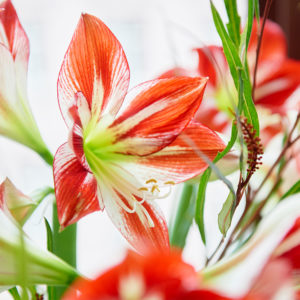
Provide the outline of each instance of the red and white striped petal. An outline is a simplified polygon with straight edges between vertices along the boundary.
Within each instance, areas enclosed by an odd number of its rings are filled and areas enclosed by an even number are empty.
[[[189,123],[200,105],[206,84],[207,78],[178,77],[174,78],[150,81],[139,86],[133,91],[138,93],[125,110],[121,113],[110,127],[116,137],[116,143],[120,143],[122,149],[121,153],[136,155],[147,155],[156,152],[165,147],[173,141]]]
[[[97,118],[102,114],[107,113],[112,115],[116,115],[120,107],[127,92],[129,81],[129,69],[126,57],[121,45],[114,35],[102,21],[95,17],[87,14],[82,14],[66,54],[59,74],[58,83],[58,92],[59,104],[65,121],[69,124],[67,113],[69,109],[73,104],[75,94],[81,92],[86,99],[93,116]]]
[[[141,253],[145,253],[152,250],[167,251],[169,250],[169,239],[167,225],[162,213],[155,204],[145,200],[141,205],[138,201],[142,201],[141,197],[137,199],[133,208],[132,212],[128,212],[128,209],[125,209],[118,204],[126,205],[130,209],[128,202],[119,192],[112,187],[107,182],[103,182],[100,187],[102,196],[107,214],[108,214],[112,221],[124,237],[131,245],[134,248]]]
[[[209,78],[208,85],[213,85],[211,86],[216,87],[221,81],[220,75],[227,71],[228,67],[222,47],[216,46],[209,46],[207,47],[199,48],[195,49],[198,54],[198,71],[201,76],[208,76]]]
[[[263,81],[259,83],[255,91],[255,103],[261,105],[270,109],[274,113],[286,114],[286,109],[285,105],[284,105],[289,97],[300,85],[300,62],[291,59],[287,59],[281,63],[273,73],[266,77]],[[296,107],[296,104],[293,106]]]
[[[55,155],[53,168],[54,176],[55,192],[56,196],[59,222],[62,228],[78,221],[79,219],[88,214],[103,208],[102,200],[98,188],[97,183],[93,175],[84,168],[72,151],[67,143],[64,143],[58,150]]]
[[[192,178],[202,173],[208,166],[203,157],[204,154],[208,159],[213,160],[219,151],[220,153],[225,147],[225,145],[218,135],[208,128],[200,124],[201,123],[192,122],[176,139],[173,143],[166,147],[162,150],[149,156],[137,157],[135,163],[126,163],[126,168],[144,182],[154,178],[159,186],[160,186],[169,181],[173,181],[175,183],[179,183]]]
[[[19,20],[15,10],[10,0],[7,0],[0,3],[0,43],[6,46],[11,53],[15,63],[17,83],[19,90],[23,97],[26,97],[27,93],[26,91],[27,81],[27,74],[29,54],[29,41],[27,36]]]

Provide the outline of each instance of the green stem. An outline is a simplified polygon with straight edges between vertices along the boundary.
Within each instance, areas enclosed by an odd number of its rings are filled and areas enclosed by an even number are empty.
[[[58,220],[56,203],[54,203],[53,208],[53,253],[75,268],[76,268],[76,234],[77,230],[76,223],[69,226],[60,233],[60,225]],[[54,290],[54,295],[53,300],[59,300],[65,291],[67,287],[56,287]]]
[[[170,245],[183,249],[185,245],[186,239],[188,233],[194,217],[195,204],[194,185],[186,183],[185,182],[184,186],[179,203],[177,211],[174,222],[170,229]]]
[[[16,287],[12,287],[14,288],[9,289],[9,293],[10,293],[14,300],[21,300],[21,297]]]
[[[39,151],[38,153],[43,160],[49,165],[52,167],[53,163],[53,158],[54,160],[52,153],[46,148],[44,149],[42,150],[44,151]]]

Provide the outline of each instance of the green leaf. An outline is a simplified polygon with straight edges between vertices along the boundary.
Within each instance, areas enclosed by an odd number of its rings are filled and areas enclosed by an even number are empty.
[[[12,287],[14,288],[9,289],[9,293],[10,293],[14,300],[21,300],[21,297],[16,287]]]
[[[282,200],[288,197],[289,196],[299,193],[300,193],[300,180],[298,180],[286,193],[282,196],[280,200]]]
[[[241,36],[241,40],[239,49],[240,57],[244,65],[244,68],[248,68],[247,63],[247,51],[249,43],[252,30],[253,21],[254,11],[253,1],[256,1],[254,0],[249,0],[248,3],[248,16],[245,27],[243,31]]]
[[[224,237],[225,237],[227,232],[230,227],[233,215],[235,204],[235,195],[230,192],[226,200],[223,205],[221,210],[218,215],[218,222],[219,228]]]
[[[53,252],[53,234],[49,223],[47,219],[45,218],[44,217],[45,227],[46,225],[47,241],[47,250],[50,250],[48,251]]]
[[[237,5],[236,0],[225,0],[225,4],[229,22],[227,25],[227,27],[229,35],[236,46],[238,48],[240,44],[240,17],[237,10]]]
[[[56,202],[53,205],[53,220],[52,218],[53,226],[53,253],[75,268],[76,266],[76,247],[77,227],[76,223],[69,226],[62,231],[60,231],[60,224],[58,219]],[[60,300],[67,287],[55,287],[53,299],[56,300]]]
[[[204,224],[204,208],[205,202],[206,188],[211,174],[211,170],[209,167],[202,175],[200,179],[197,196],[196,202],[195,215],[195,221],[198,226],[202,241],[203,241],[204,245],[206,245],[205,225]]]
[[[188,233],[193,220],[194,219],[195,201],[194,185],[185,183],[181,196],[175,219],[173,225],[170,229],[170,245],[183,249],[185,245],[186,239]]]
[[[47,238],[47,250],[50,250],[48,251],[53,252],[53,234],[49,223],[47,219],[45,217],[44,219],[46,228]],[[48,300],[54,300],[54,287],[50,286],[47,287],[48,296]]]
[[[202,175],[200,179],[197,196],[196,202],[195,215],[195,221],[198,226],[202,241],[203,241],[204,245],[206,244],[205,226],[204,223],[204,212],[206,189],[211,173],[211,168],[208,168]],[[221,159],[230,151],[234,144],[236,140],[237,136],[237,129],[236,125],[232,122],[231,136],[230,140],[227,145],[226,147],[223,151],[218,153],[214,160],[214,163],[216,163]]]
[[[243,65],[240,59],[238,51],[235,46],[228,34],[223,23],[221,18],[218,12],[215,7],[211,0],[211,8],[214,22],[217,30],[222,41],[224,53],[226,57],[229,67],[232,76],[235,84],[237,91],[239,91],[239,71],[240,69],[243,82],[243,86],[244,110],[245,115],[253,126],[259,136],[259,124],[258,117],[255,106],[252,99],[252,89],[250,79],[248,75],[248,72]]]
[[[255,13],[257,24],[258,24],[258,28],[259,28],[260,22],[260,13],[259,0],[254,0]]]
[[[222,41],[224,53],[226,57],[231,73],[232,76],[236,87],[238,86],[238,79],[237,70],[238,68],[242,69],[242,65],[239,58],[235,45],[231,39],[227,32],[220,16],[214,5],[211,0],[211,9],[215,26]]]

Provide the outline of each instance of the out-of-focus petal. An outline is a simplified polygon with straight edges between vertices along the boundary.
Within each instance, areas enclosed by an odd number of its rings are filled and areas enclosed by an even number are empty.
[[[136,88],[137,95],[115,121],[110,127],[116,136],[117,142],[121,144],[123,148],[122,153],[137,155],[147,155],[156,152],[165,147],[173,141],[190,122],[198,108],[201,102],[207,80],[206,78],[198,78],[178,77],[176,78],[164,79],[148,82],[141,85]]]
[[[78,275],[76,271],[66,263],[48,251],[38,248],[26,235],[11,216],[9,216],[0,209],[0,262],[0,290],[8,286],[9,287],[24,284],[24,276],[28,285],[37,285],[41,284],[52,285],[66,285],[71,283]],[[20,266],[27,265],[22,276],[20,276]]]
[[[64,295],[63,300],[88,300],[92,299],[96,300],[105,299],[130,299],[129,295],[136,297],[132,299],[162,299],[166,300],[203,299],[201,298],[184,297],[192,290],[198,288],[198,278],[197,274],[192,266],[184,263],[178,253],[170,253],[170,254],[154,252],[144,256],[140,256],[130,251],[128,255],[123,262],[107,271],[94,280],[79,279],[68,292]],[[79,295],[76,290],[80,291]]]
[[[55,156],[53,168],[54,175],[55,191],[57,203],[58,215],[60,224],[63,228],[77,221],[84,216],[101,208],[103,209],[102,200],[100,195],[98,192],[97,183],[93,175],[84,168],[78,160],[74,153],[72,152],[67,143],[64,143],[58,150]]]
[[[227,71],[228,67],[222,47],[216,46],[209,46],[195,49],[198,54],[198,69],[199,75],[204,76],[208,76],[209,78],[208,85],[212,85],[215,88],[220,81],[220,75]]]
[[[0,207],[5,213],[8,209],[9,212],[17,221],[22,223],[31,208],[36,205],[30,198],[18,190],[7,177],[4,182],[0,186]]]
[[[171,69],[165,72],[158,77],[158,79],[165,79],[175,77],[187,76],[191,76],[191,72],[183,68],[177,67],[172,69]]]
[[[208,103],[205,103],[197,112],[194,119],[199,122],[211,129],[218,132],[224,132],[229,126],[231,122],[230,121],[227,115],[223,112],[219,110],[215,107],[206,105]]]
[[[267,20],[265,24],[259,57],[258,65],[261,70],[269,66],[270,67],[276,68],[276,65],[286,58],[287,52],[287,45],[285,37],[283,32],[279,25],[274,22]],[[256,50],[258,42],[258,34],[261,32],[258,32],[257,22],[254,20],[253,25],[252,32],[249,44],[248,53],[248,58],[250,70],[253,70],[255,62],[256,56]],[[260,27],[262,24],[262,19],[260,22]]]
[[[259,275],[255,280],[247,296],[243,297],[242,300],[253,300],[276,299],[276,295],[280,292],[281,289],[285,288],[286,284],[291,280],[291,267],[286,261],[282,260],[273,260],[266,264],[266,265],[262,271]],[[289,297],[285,294],[286,298],[283,299],[295,299]],[[292,294],[293,294],[292,286],[291,288]]]
[[[17,84],[22,96],[26,98],[27,75],[28,64],[29,54],[29,43],[28,38],[19,20],[15,10],[10,0],[6,0],[0,3],[0,9],[3,9],[0,14],[0,43],[4,44],[8,49],[12,55],[13,59],[15,63],[16,74],[16,78]]]
[[[264,79],[264,81],[260,82],[257,87],[255,91],[255,103],[263,106],[270,109],[274,113],[286,114],[286,109],[285,105],[284,105],[288,98],[300,85],[300,62],[289,59],[286,59],[277,69],[277,70]],[[297,105],[295,102],[294,107],[296,110]],[[275,60],[273,64],[276,64]],[[299,100],[298,103],[299,106]]]
[[[204,154],[208,159],[213,160],[219,151],[220,152],[224,149],[225,145],[218,135],[208,128],[196,122],[191,122],[187,128],[178,136],[174,142],[160,151],[149,156],[137,157],[134,163],[127,162],[125,167],[140,178],[145,182],[150,179],[155,179],[159,185],[164,185],[165,182],[172,181],[178,183],[185,181],[202,173],[208,166],[203,157]]]
[[[292,228],[291,229],[284,238],[281,243],[276,249],[273,254],[274,258],[283,258],[288,261],[294,270],[294,272],[299,274],[300,268],[300,258],[299,260],[300,254],[300,216],[295,222]]]
[[[262,271],[266,264],[272,256],[275,249],[293,226],[295,222],[300,215],[300,202],[295,197],[291,197],[279,203],[260,223],[256,231],[246,244],[229,257],[222,260],[213,266],[206,268],[204,277],[209,281],[209,284],[222,292],[235,297],[240,297],[246,295],[251,288],[252,284]],[[243,274],[243,281],[240,281],[241,274]],[[234,283],[239,282],[239,287]]]
[[[106,211],[109,216],[115,225],[128,242],[137,250],[142,253],[150,252],[148,250],[169,251],[169,238],[167,225],[161,211],[155,205],[155,203],[150,203],[150,201],[145,201],[142,203],[142,198],[136,198],[135,207],[129,207],[128,201],[115,189],[108,184],[103,183],[100,187],[102,196]],[[134,210],[129,212],[120,206],[120,202],[124,206]]]
[[[77,92],[81,92],[87,101],[92,114],[97,120],[101,114],[109,113],[114,116],[118,111],[127,92],[129,81],[129,69],[126,57],[121,45],[114,35],[102,21],[95,17],[84,13],[81,17],[66,54],[59,74],[58,83],[58,92],[59,104],[65,120],[69,125],[67,113],[69,109],[74,103],[74,97]]]

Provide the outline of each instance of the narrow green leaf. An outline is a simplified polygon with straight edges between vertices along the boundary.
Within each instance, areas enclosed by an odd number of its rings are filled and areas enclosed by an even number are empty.
[[[223,22],[219,14],[211,0],[211,9],[215,26],[222,41],[224,53],[225,55],[236,87],[238,86],[238,80],[237,69],[240,68],[242,69],[242,65],[239,58],[235,45],[229,36],[226,30]]]
[[[53,234],[49,223],[47,219],[45,217],[44,220],[46,229],[47,237],[47,250],[50,250],[48,251],[53,252]]]
[[[14,287],[8,290],[11,295],[12,296],[14,300],[21,300],[21,297],[16,287]]]
[[[203,241],[204,245],[206,245],[205,225],[204,224],[204,208],[205,202],[206,188],[211,174],[211,170],[209,167],[202,175],[200,179],[197,196],[196,202],[195,215],[195,221],[198,226],[202,241]]]
[[[254,0],[255,11],[256,21],[257,21],[258,27],[259,29],[260,21],[260,13],[259,0]]]
[[[249,0],[248,3],[248,17],[246,23],[246,24],[242,33],[241,38],[240,46],[239,51],[241,60],[243,63],[245,69],[248,69],[247,64],[247,51],[249,43],[252,30],[253,21],[254,13],[254,8],[253,1],[256,1],[254,0]]]
[[[232,148],[236,140],[237,136],[237,128],[235,124],[233,122],[232,124],[231,133],[231,137],[229,142],[228,143],[226,147],[222,152],[218,153],[213,162],[215,163],[225,156]]]
[[[181,196],[175,219],[173,225],[170,229],[170,245],[183,249],[185,245],[186,239],[188,233],[193,220],[194,219],[195,201],[194,185],[185,183]]]
[[[242,71],[241,72],[242,78],[244,85],[243,95],[244,99],[244,112],[249,121],[254,127],[254,128],[259,136],[259,123],[257,114],[255,106],[252,99],[252,89],[250,79],[248,75],[248,72],[243,65],[240,59],[238,51],[229,36],[227,32],[220,16],[218,12],[215,7],[211,0],[211,7],[214,23],[222,41],[224,53],[226,57],[230,70],[232,76],[237,90],[239,90],[239,79],[238,70]]]
[[[206,189],[211,173],[211,168],[208,168],[202,175],[200,179],[197,196],[196,202],[195,215],[195,221],[198,226],[202,241],[203,241],[204,245],[206,244],[205,226],[204,223],[204,212]],[[237,130],[236,125],[232,122],[231,136],[230,140],[227,145],[225,149],[222,152],[218,153],[214,160],[214,164],[215,163],[221,159],[230,151],[234,144],[236,140],[237,136]]]
[[[223,205],[221,210],[218,215],[218,222],[219,228],[224,237],[225,237],[227,232],[230,227],[233,215],[235,199],[235,195],[230,192],[226,200]]]
[[[236,46],[238,48],[240,44],[240,17],[237,10],[237,5],[236,0],[225,0],[225,4],[229,22],[227,25],[227,27],[229,35]]]
[[[47,241],[47,250],[50,250],[48,251],[53,252],[53,233],[51,229],[51,227],[47,219],[45,218],[44,217],[45,227],[46,225]],[[47,286],[48,298],[48,300],[54,300],[54,287],[52,286]]]
[[[289,196],[299,193],[300,193],[300,180],[298,180],[286,193],[282,196],[280,200],[282,200]]]

